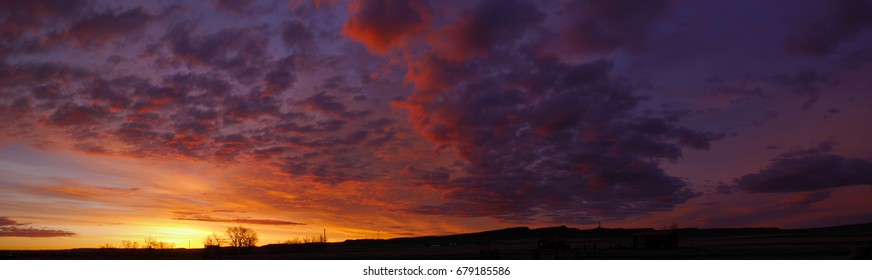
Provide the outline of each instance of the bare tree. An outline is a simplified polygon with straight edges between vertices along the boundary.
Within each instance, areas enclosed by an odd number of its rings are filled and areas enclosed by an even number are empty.
[[[305,244],[320,243],[322,244],[327,242],[326,231],[324,232],[326,233],[301,238],[299,237],[295,237],[279,243],[280,244]]]
[[[258,241],[258,236],[256,232],[252,229],[241,226],[236,226],[227,228],[226,233],[229,245],[233,247],[255,247]]]
[[[212,233],[204,238],[204,246],[219,246],[219,247],[224,244],[228,241],[222,236],[217,233]]]
[[[127,240],[122,240],[122,248],[127,249],[135,249],[139,248],[139,243],[135,241]]]
[[[144,238],[144,243],[141,248],[148,249],[169,249],[174,248],[175,244],[171,242],[159,241],[153,237],[149,236],[149,237]]]
[[[153,237],[149,236],[145,238],[143,243],[142,248],[147,249],[156,249],[157,245],[158,247],[158,243],[157,240]]]
[[[678,230],[679,228],[679,226],[677,222],[676,221],[672,221],[672,223],[668,226],[662,225],[660,226],[660,230],[664,231],[667,230]]]

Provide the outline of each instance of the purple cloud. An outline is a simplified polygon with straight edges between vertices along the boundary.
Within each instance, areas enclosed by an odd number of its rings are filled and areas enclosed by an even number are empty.
[[[734,187],[750,193],[775,193],[809,191],[823,190],[855,185],[872,185],[872,160],[860,158],[849,158],[829,153],[833,146],[832,142],[823,142],[816,147],[808,149],[799,149],[784,153],[773,159],[771,164],[758,172],[745,175],[734,180]]]
[[[664,0],[649,1],[641,0],[623,0],[619,1],[603,0],[581,0],[570,2],[564,10],[570,23],[564,32],[564,39],[572,51],[579,53],[609,53],[621,47],[631,51],[637,51],[645,48],[648,42],[653,25],[668,14],[672,5],[670,1]],[[576,11],[580,11],[582,15],[578,15]]]
[[[823,17],[813,22],[805,24],[799,31],[788,36],[784,43],[785,48],[788,53],[821,57],[831,53],[842,44],[855,38],[863,31],[872,27],[872,1],[864,0],[839,0],[830,2]]]

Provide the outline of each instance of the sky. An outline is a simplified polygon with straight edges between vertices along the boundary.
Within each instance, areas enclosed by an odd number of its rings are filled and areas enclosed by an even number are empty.
[[[659,228],[676,222],[680,227],[819,227],[872,222],[872,128],[872,1],[756,1],[608,0],[535,1],[519,0],[451,1],[289,1],[267,0],[137,1],[50,0],[0,2],[0,249],[51,249],[96,247],[152,237],[182,248],[202,246],[203,238],[238,224],[258,231],[261,245],[326,233],[329,241],[452,234],[520,226],[623,227]]]

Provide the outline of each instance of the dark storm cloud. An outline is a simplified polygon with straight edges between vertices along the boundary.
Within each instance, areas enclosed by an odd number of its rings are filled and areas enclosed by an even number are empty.
[[[835,86],[840,84],[839,80],[831,78],[828,75],[820,73],[815,70],[805,70],[797,72],[793,75],[779,75],[772,77],[772,81],[780,85],[788,88],[796,94],[807,95],[809,99],[803,105],[803,110],[809,110],[819,99],[821,88],[825,86]]]
[[[632,85],[610,76],[611,63],[604,60],[570,65],[553,58],[531,56],[505,67],[487,67],[484,61],[461,62],[475,74],[465,76],[482,77],[458,82],[432,81],[441,78],[453,79],[451,73],[432,73],[423,77],[421,85],[435,85],[435,89],[421,90],[397,105],[409,109],[411,119],[420,133],[444,149],[453,149],[469,163],[466,176],[428,183],[446,191],[453,202],[411,209],[412,212],[464,216],[472,215],[493,216],[521,220],[539,215],[551,218],[584,222],[593,217],[623,217],[655,211],[665,211],[698,195],[683,180],[666,174],[658,166],[660,160],[675,160],[681,156],[681,148],[707,149],[712,141],[722,138],[723,134],[695,130],[680,126],[664,117],[639,116],[634,111],[645,98],[634,94]],[[426,62],[446,63],[430,57]],[[438,90],[452,84],[457,85],[442,92]],[[434,67],[431,72],[452,67]]]
[[[569,19],[570,23],[566,28],[563,35],[571,51],[579,53],[593,53],[606,54],[622,47],[632,51],[644,49],[648,43],[653,25],[668,14],[672,4],[667,0],[622,0],[618,1],[610,0],[580,0],[570,2],[564,10],[564,15]]]
[[[232,161],[241,154],[248,154],[253,142],[244,135],[237,133],[233,134],[216,136],[213,141],[215,146],[217,149],[214,154],[214,157],[219,161]]]
[[[113,111],[119,111],[129,109],[133,106],[135,101],[143,101],[143,97],[148,96],[150,84],[147,80],[137,76],[122,76],[110,80],[96,79],[85,85],[85,92],[88,92],[90,99],[93,103],[109,107]]]
[[[357,148],[367,144],[367,149],[394,141],[396,133],[392,128],[366,126],[363,130],[343,131],[348,123],[367,123],[372,111],[348,109],[346,99],[324,93],[316,94],[296,103],[285,93],[296,81],[297,55],[291,55],[276,59],[263,55],[263,79],[261,84],[244,85],[225,78],[234,75],[237,66],[248,67],[254,64],[223,64],[228,56],[234,59],[239,55],[237,47],[201,46],[199,42],[224,42],[211,37],[222,37],[221,32],[200,36],[192,32],[185,38],[193,40],[189,61],[194,61],[205,67],[224,69],[216,72],[172,71],[161,76],[147,78],[135,75],[113,75],[48,63],[0,64],[0,74],[5,78],[0,84],[0,89],[11,98],[0,105],[3,109],[0,120],[10,125],[27,118],[35,119],[41,124],[61,129],[72,140],[68,143],[71,148],[90,153],[155,158],[180,158],[224,163],[255,159],[279,171],[285,166],[281,159],[300,153],[300,149],[318,150],[347,147],[350,154],[340,159],[333,155],[307,162],[312,167],[299,174],[315,182],[335,184],[349,180],[369,178],[369,171],[358,170],[362,166],[345,166]],[[328,79],[325,86],[340,92],[351,87],[343,79]],[[372,156],[364,153],[355,156],[370,162]],[[124,145],[112,145],[115,140]]]
[[[327,121],[320,121],[316,123],[312,124],[304,124],[302,125],[296,122],[292,121],[288,121],[277,125],[273,127],[276,132],[285,133],[289,132],[298,133],[328,132],[334,132],[340,130],[344,127],[347,122],[342,120],[329,120]]]
[[[233,93],[233,87],[222,75],[209,74],[177,73],[164,76],[160,85],[153,85],[145,83],[141,83],[136,86],[137,94],[147,97],[146,100],[160,107],[171,107],[176,104],[181,105],[200,105],[206,107],[214,107],[221,104],[222,99],[226,98]]]
[[[349,181],[368,181],[374,179],[374,175],[367,168],[372,158],[365,153],[346,148],[342,148],[336,149],[332,146],[317,152],[311,152],[283,159],[280,164],[281,171],[295,178],[311,180],[313,182],[331,185],[334,186],[341,183]]]
[[[267,62],[267,46],[269,39],[266,26],[255,26],[240,28],[226,28],[210,34],[200,35],[195,32],[195,24],[182,24],[174,26],[164,37],[163,42],[170,51],[175,60],[194,66],[203,66],[226,71],[238,81],[243,84],[251,84],[261,73],[261,66]]]
[[[546,3],[525,0],[457,2],[381,0],[354,0],[347,4],[314,9],[275,9],[281,2],[211,0],[208,5],[169,6],[153,3],[142,6],[72,1],[2,2],[0,34],[0,138],[35,143],[48,138],[64,147],[95,154],[261,168],[281,177],[275,188],[284,191],[315,186],[321,190],[379,184],[387,196],[427,193],[434,200],[384,204],[383,209],[425,214],[467,217],[495,217],[501,220],[578,223],[624,218],[671,210],[702,194],[684,178],[668,173],[688,150],[707,150],[724,137],[725,118],[747,113],[747,107],[735,106],[733,112],[699,118],[695,114],[711,104],[691,97],[706,77],[714,77],[704,86],[722,99],[762,99],[768,105],[799,96],[808,110],[818,101],[844,110],[839,118],[855,117],[858,110],[825,98],[828,90],[855,86],[848,68],[863,69],[871,56],[864,48],[840,57],[857,63],[799,64],[807,71],[783,72],[796,64],[783,60],[782,43],[791,53],[826,56],[869,31],[868,1],[837,1],[828,12],[787,37],[781,25],[773,24],[776,35],[720,26],[740,15],[711,10],[712,5],[665,0],[575,0]],[[808,205],[827,199],[835,187],[869,183],[870,160],[833,155],[831,142],[816,147],[785,152],[763,170],[714,187],[715,193],[804,191],[785,204]],[[175,219],[192,221],[292,225],[296,222],[190,214],[178,214]],[[296,194],[298,201],[331,200],[323,205],[336,209],[334,192]],[[754,26],[799,13],[787,7],[771,17],[746,17]],[[768,142],[749,145],[758,149],[766,143],[791,143],[781,138],[760,137]],[[733,44],[749,45],[753,52],[734,48]],[[754,67],[757,59],[776,66]],[[255,193],[251,198],[258,201],[271,194]],[[701,15],[725,15],[700,22]],[[779,54],[765,53],[774,44]],[[357,43],[382,57],[366,53]],[[43,230],[10,224],[23,230]],[[789,94],[771,94],[775,88]]]
[[[0,104],[0,123],[13,123],[23,118],[27,115],[32,111],[32,101],[28,98],[22,97],[16,99],[9,104]]]
[[[446,27],[441,34],[432,38],[430,43],[437,48],[440,55],[453,59],[462,59],[472,56],[488,54],[493,47],[498,44],[509,44],[514,42],[530,28],[534,26],[544,18],[544,14],[534,5],[524,0],[515,0],[507,1],[492,0],[480,2],[473,10],[466,13],[455,23]]]
[[[281,34],[281,39],[285,47],[303,53],[311,52],[315,48],[314,35],[312,31],[305,24],[300,21],[283,22]]]
[[[0,217],[0,237],[26,237],[37,238],[60,237],[67,237],[77,235],[74,232],[36,227],[29,226],[29,223],[20,223],[10,219],[7,217]]]
[[[296,57],[292,56],[289,56],[277,61],[266,74],[264,77],[263,82],[266,89],[265,94],[270,95],[279,94],[293,86],[296,81]]]
[[[819,191],[817,192],[808,192],[798,193],[791,196],[784,200],[783,203],[790,206],[802,207],[806,207],[817,202],[823,201],[831,197],[831,191]]]
[[[392,141],[392,136],[384,131],[340,131],[350,122],[365,122],[371,111],[349,110],[340,98],[329,95],[316,95],[303,101],[307,105],[293,106],[283,111],[282,104],[293,104],[283,93],[295,83],[297,57],[292,55],[274,60],[264,56],[264,79],[260,85],[245,86],[225,79],[235,71],[202,73],[188,71],[170,72],[158,78],[147,78],[135,75],[114,75],[49,63],[0,64],[0,90],[9,97],[6,102],[0,102],[0,120],[5,128],[29,120],[36,120],[40,124],[60,129],[73,140],[68,143],[71,148],[90,153],[124,155],[138,157],[182,158],[218,162],[232,162],[252,158],[280,166],[279,158],[296,153],[299,147],[323,149],[335,146],[365,146],[370,140],[385,143]],[[235,47],[202,47],[220,52],[195,55],[194,61],[222,66],[223,57],[237,57]],[[318,175],[330,173],[332,169],[323,163]],[[6,134],[20,134],[18,129],[3,129]],[[313,118],[322,113],[333,119]],[[342,88],[341,81],[333,80],[333,84]],[[119,141],[124,146],[112,145],[111,141]],[[300,134],[318,134],[301,138]],[[249,127],[249,121],[256,121],[256,125]],[[204,38],[192,34],[190,38]],[[224,56],[225,51],[235,53]]]
[[[86,1],[15,1],[1,4],[7,6],[9,13],[0,29],[0,33],[5,41],[0,47],[6,53],[37,53],[72,45],[80,48],[89,49],[99,48],[112,42],[116,48],[122,45],[133,43],[141,37],[150,24],[163,17],[181,9],[180,5],[171,6],[159,11],[151,12],[140,7],[99,10],[93,7],[87,9],[93,3]]]
[[[95,13],[75,22],[65,31],[60,34],[65,40],[71,40],[82,47],[98,47],[113,39],[132,34],[138,33],[144,30],[146,26],[160,15],[150,14],[139,7],[121,11],[106,11]]]
[[[369,135],[368,131],[361,130],[343,136],[323,137],[315,137],[315,138],[299,136],[292,136],[284,139],[290,144],[291,144],[303,147],[331,147],[341,145],[356,145],[367,139]]]
[[[668,210],[698,195],[683,180],[666,174],[658,165],[661,160],[676,160],[681,157],[681,148],[708,149],[712,141],[726,137],[723,133],[702,131],[677,125],[680,115],[672,113],[638,115],[636,111],[646,98],[635,94],[632,83],[610,76],[611,62],[604,60],[581,63],[567,63],[537,51],[536,41],[524,42],[518,40],[539,31],[536,27],[542,19],[537,7],[521,0],[498,6],[485,0],[441,31],[432,34],[427,40],[434,48],[410,63],[407,79],[414,83],[416,92],[409,97],[395,100],[394,106],[409,110],[409,117],[419,133],[435,143],[438,151],[453,150],[467,162],[464,176],[454,177],[450,172],[414,183],[430,185],[445,191],[447,203],[410,208],[415,213],[461,216],[495,216],[503,219],[524,220],[536,216],[584,222],[593,217],[618,218],[656,211]],[[635,50],[644,48],[651,25],[669,11],[669,2],[662,1],[640,3],[593,1],[573,3],[595,12],[574,18],[573,23],[587,30],[569,29],[567,37],[578,40],[597,40],[574,46],[580,52],[609,52],[620,47]],[[464,36],[464,30],[486,30],[491,36]],[[365,40],[349,36],[366,44]]]
[[[760,87],[746,88],[741,87],[725,86],[712,93],[715,95],[723,95],[743,97],[748,97],[765,98],[763,91]]]
[[[30,63],[8,64],[4,61],[0,60],[0,92],[5,93],[13,94],[15,90],[28,90],[32,88],[36,88],[42,90],[45,97],[61,97],[57,95],[44,91],[53,89],[48,87],[56,88],[74,82],[85,80],[92,79],[93,75],[86,70],[57,63]]]
[[[240,15],[244,14],[246,10],[255,0],[216,0],[216,6],[220,9],[224,10],[232,14]]]
[[[296,105],[303,106],[310,110],[310,111],[322,113],[338,119],[344,119],[361,117],[373,113],[370,111],[351,111],[340,101],[338,97],[326,94],[326,92],[320,92],[312,96],[296,103]]]
[[[0,27],[0,34],[6,42],[15,42],[27,33],[35,33],[40,31],[44,28],[53,26],[54,20],[76,16],[85,6],[86,1],[74,0],[48,0],[44,1],[4,1],[0,2],[5,17]],[[1,44],[0,49],[4,49],[9,45]]]
[[[432,171],[421,170],[410,166],[405,166],[399,173],[400,175],[408,177],[412,183],[419,184],[423,184],[443,182],[449,179],[450,175],[450,171],[444,167],[439,169],[440,170]]]
[[[745,175],[734,180],[734,187],[750,193],[779,193],[822,190],[855,185],[872,185],[872,160],[860,158],[849,158],[829,153],[833,146],[833,142],[823,142],[816,147],[805,149],[798,149],[784,153],[773,159],[771,164],[758,172]]]
[[[872,1],[866,0],[839,0],[837,1],[830,1],[824,16],[812,22],[804,24],[799,31],[788,36],[784,44],[788,53],[821,57],[831,53],[842,44],[855,38],[862,32],[872,27]]]
[[[128,143],[148,143],[152,141],[157,141],[163,137],[165,141],[172,135],[163,135],[154,131],[154,127],[150,123],[154,121],[143,120],[142,122],[128,122],[122,123],[118,129],[114,133],[121,140]]]
[[[858,49],[851,52],[847,54],[841,59],[841,63],[847,68],[852,70],[856,70],[867,64],[872,63],[872,49]]]
[[[106,107],[91,105],[79,105],[72,103],[65,103],[56,109],[46,120],[46,123],[57,126],[83,126],[96,124],[111,116],[111,114]]]
[[[229,96],[224,98],[224,109],[223,113],[225,118],[234,118],[240,120],[253,120],[262,115],[269,115],[274,116],[279,114],[279,101],[275,98],[271,96],[262,96],[256,92],[241,96]]]
[[[392,49],[405,47],[410,37],[420,36],[429,27],[431,15],[430,9],[424,1],[416,0],[412,1],[394,0],[358,0],[352,2],[349,7],[351,16],[344,24],[342,32],[345,36],[361,42],[373,52],[383,54]]]
[[[329,78],[325,80],[323,84],[315,88],[320,90],[331,91],[335,92],[348,93],[357,93],[361,92],[361,88],[358,86],[352,85],[345,76],[335,76]],[[354,97],[355,101],[363,101],[357,99],[359,95]]]

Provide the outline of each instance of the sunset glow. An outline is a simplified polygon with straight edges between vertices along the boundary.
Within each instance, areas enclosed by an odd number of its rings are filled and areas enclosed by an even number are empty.
[[[94,248],[151,237],[181,248],[202,248],[205,236],[239,224],[256,230],[260,246],[324,233],[330,241],[453,234],[521,226],[626,227],[660,227],[675,222],[685,227],[817,227],[872,222],[872,82],[872,2],[859,0],[775,2],[570,0],[566,1],[487,0],[481,1],[280,1],[276,0],[132,1],[3,1],[0,11],[0,249]]]

